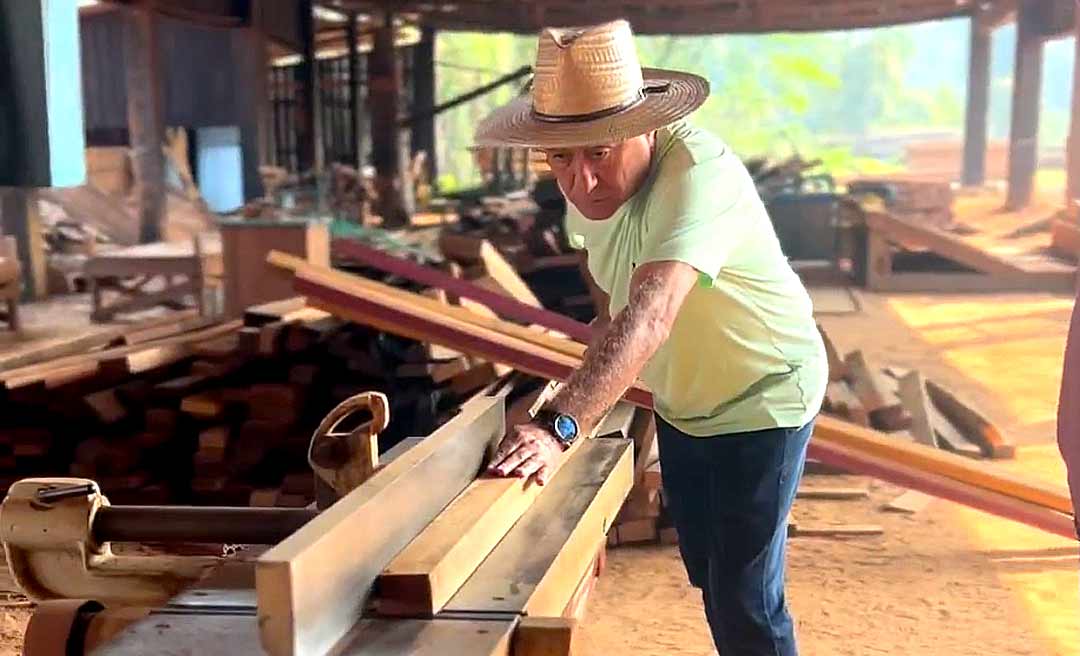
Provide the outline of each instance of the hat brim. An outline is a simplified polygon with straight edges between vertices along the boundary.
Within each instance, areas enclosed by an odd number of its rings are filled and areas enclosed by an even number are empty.
[[[553,122],[540,119],[534,116],[531,95],[520,97],[495,110],[480,123],[475,134],[475,144],[479,146],[513,146],[539,148],[575,147],[613,143],[645,134],[685,117],[702,105],[709,95],[709,83],[703,78],[694,74],[668,70],[644,68],[642,71],[646,86],[667,85],[665,91],[646,94],[642,100],[628,109],[599,119],[577,122]]]

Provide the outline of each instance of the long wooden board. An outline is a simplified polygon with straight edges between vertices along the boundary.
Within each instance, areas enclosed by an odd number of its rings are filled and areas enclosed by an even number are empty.
[[[352,258],[388,273],[399,275],[414,282],[442,289],[458,296],[472,299],[485,305],[503,317],[538,325],[570,336],[580,342],[588,342],[591,332],[589,327],[561,314],[538,308],[483,288],[430,267],[426,267],[403,258],[396,257],[353,240],[337,239],[333,242],[333,249],[336,255]]]
[[[488,450],[504,435],[504,397],[478,397],[467,402],[453,419],[377,473],[373,477],[260,558],[255,569],[260,631],[264,648],[274,656],[311,656],[324,654],[359,620],[374,581],[391,560],[475,478]]]
[[[397,556],[383,572],[379,579],[379,613],[383,615],[416,616],[430,616],[438,613],[518,520],[527,512],[544,488],[526,479],[495,477],[481,477],[474,481]],[[607,425],[627,424],[634,407],[624,403],[598,428],[607,435]],[[553,476],[571,459],[584,442],[578,440],[556,466]]]
[[[484,561],[446,606],[449,612],[504,612],[540,616],[561,616],[584,574],[592,566],[609,528],[633,484],[632,445],[628,440],[595,439],[584,442],[576,455],[566,463],[528,511]]]
[[[869,228],[882,234],[891,240],[907,245],[922,247],[977,271],[992,274],[1024,274],[1025,270],[1006,260],[966,242],[962,238],[936,229],[914,224],[885,213],[872,212],[867,214],[866,220]]]

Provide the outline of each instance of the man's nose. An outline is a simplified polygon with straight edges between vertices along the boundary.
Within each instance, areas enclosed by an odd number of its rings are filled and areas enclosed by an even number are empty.
[[[573,190],[587,195],[595,189],[598,183],[597,176],[589,163],[581,160],[574,164]]]

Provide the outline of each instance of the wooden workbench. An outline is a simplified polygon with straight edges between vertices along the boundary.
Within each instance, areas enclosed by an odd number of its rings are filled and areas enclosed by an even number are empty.
[[[123,248],[91,256],[86,263],[84,271],[92,294],[92,320],[97,321],[108,321],[118,313],[140,310],[163,304],[183,306],[188,295],[193,295],[200,312],[204,316],[209,314],[204,293],[208,281],[222,276],[222,249],[220,239],[215,235],[201,235],[191,243],[158,242]],[[160,278],[165,287],[154,288],[152,284]],[[119,296],[110,302],[107,296]]]

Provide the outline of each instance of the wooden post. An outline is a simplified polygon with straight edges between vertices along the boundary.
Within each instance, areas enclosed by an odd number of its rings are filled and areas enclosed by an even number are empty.
[[[987,123],[990,77],[990,55],[992,32],[976,14],[970,20],[971,37],[965,129],[964,156],[962,179],[962,184],[966,186],[980,186],[984,184],[986,175]]]
[[[435,66],[434,67],[435,29],[425,26],[420,42],[413,48],[413,114],[433,108],[436,101]],[[437,174],[435,124],[434,117],[428,117],[413,124],[411,144],[413,155],[423,150],[426,154],[426,173],[429,181],[434,184]]]
[[[360,97],[361,84],[360,75],[360,56],[358,48],[357,17],[356,13],[347,13],[346,35],[349,63],[349,102],[351,132],[352,163],[361,172],[364,164],[363,149],[363,110]]]
[[[270,125],[270,111],[268,81],[268,60],[266,39],[260,29],[248,27],[234,30],[231,41],[232,51],[237,73],[238,86],[234,94],[238,109],[238,118],[241,135],[243,178],[243,195],[245,202],[263,196],[263,186],[258,167],[265,162],[265,134]]]
[[[0,191],[0,232],[15,238],[22,273],[23,297],[29,299],[43,299],[47,294],[46,258],[44,248],[44,237],[42,232],[35,194],[30,188],[7,188]]]
[[[1006,208],[1013,210],[1025,207],[1030,203],[1034,188],[1034,182],[1038,161],[1038,135],[1044,49],[1044,38],[1041,33],[1040,9],[1037,2],[1023,0],[1018,4],[1017,27],[1017,42],[1015,60],[1009,158],[1009,184]]]
[[[1075,13],[1075,47],[1076,57],[1074,63],[1072,100],[1071,105],[1071,125],[1067,145],[1067,165],[1066,206],[1071,208],[1080,198],[1080,8]]]
[[[138,205],[140,241],[144,243],[161,240],[161,229],[165,216],[165,164],[162,146],[164,139],[164,121],[162,92],[161,61],[158,42],[158,20],[151,6],[140,3],[128,12],[124,41],[128,106],[127,111],[129,135]]]
[[[302,59],[296,70],[297,95],[296,100],[296,133],[298,174],[321,171],[323,158],[321,146],[317,80],[318,70],[316,59],[313,4],[312,0],[300,0],[297,4],[302,46]]]
[[[387,14],[382,25],[376,29],[373,49],[370,57],[369,80],[369,105],[371,114],[372,152],[376,174],[376,186],[379,195],[378,212],[382,217],[384,227],[399,227],[407,224],[412,213],[412,184],[408,178],[398,121],[401,111],[401,70],[394,46],[394,28],[392,15]]]

